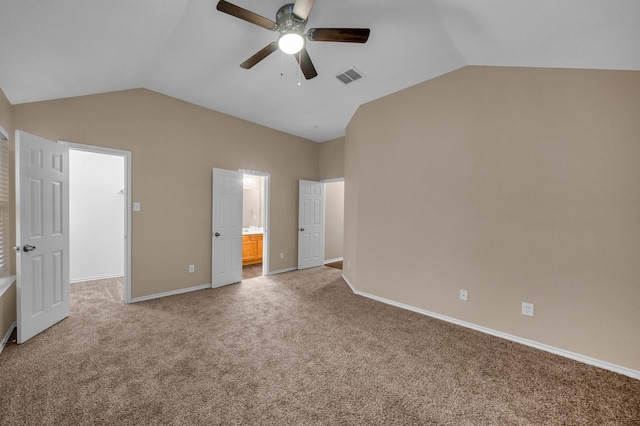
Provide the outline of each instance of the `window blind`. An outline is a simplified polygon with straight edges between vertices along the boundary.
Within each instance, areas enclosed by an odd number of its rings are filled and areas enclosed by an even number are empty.
[[[2,138],[0,133],[0,273],[2,273],[6,270],[5,264],[7,256],[7,246],[9,239],[9,202],[8,179],[8,156],[8,144],[6,139]]]

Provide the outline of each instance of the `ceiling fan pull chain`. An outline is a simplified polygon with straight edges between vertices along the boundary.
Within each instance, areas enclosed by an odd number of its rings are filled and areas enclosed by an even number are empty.
[[[281,76],[284,76],[284,54],[281,50]]]
[[[301,86],[301,66],[298,66],[298,86]],[[298,54],[298,62],[300,65],[301,61],[301,51],[299,51]]]

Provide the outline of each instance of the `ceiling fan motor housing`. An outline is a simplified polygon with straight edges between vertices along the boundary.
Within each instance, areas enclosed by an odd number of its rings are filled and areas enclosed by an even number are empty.
[[[293,14],[293,10],[294,4],[286,4],[279,9],[276,15],[276,21],[278,26],[278,30],[283,33],[295,32],[302,35],[304,31],[307,20],[303,20],[297,16]]]

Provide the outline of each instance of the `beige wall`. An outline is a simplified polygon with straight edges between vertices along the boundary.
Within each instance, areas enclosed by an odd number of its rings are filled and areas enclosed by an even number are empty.
[[[140,89],[13,106],[14,127],[51,140],[60,140],[132,151],[132,200],[141,202],[141,211],[132,213],[132,298],[211,283],[211,174],[214,167],[234,170],[245,169],[271,173],[271,208],[279,213],[271,216],[270,253],[285,253],[285,257],[271,256],[269,270],[274,271],[297,266],[298,179],[318,180],[318,144],[149,91]],[[197,272],[188,274],[188,264],[195,264]]]
[[[360,133],[360,129],[365,129],[358,110],[351,120],[345,132],[345,147],[344,151],[345,159],[344,161],[345,167],[344,173],[345,177],[345,191],[343,249],[343,275],[349,279],[351,285],[358,282],[359,276],[358,277],[357,249],[359,242],[358,234],[359,230],[358,224],[359,214],[359,182],[361,149],[366,146],[366,141],[359,137]]]
[[[345,144],[345,137],[339,138],[324,142],[319,144],[319,175],[321,180],[344,178],[344,166],[345,158],[344,154]]]
[[[327,182],[325,185],[325,240],[324,255],[325,261],[343,257],[343,242],[344,220],[344,181],[339,181],[335,182]]]
[[[14,283],[0,298],[0,341],[3,339],[11,326],[16,320],[16,288]],[[10,155],[9,168],[9,188],[13,188],[12,168],[13,148],[13,132],[12,107],[1,89],[0,90],[0,125],[6,130],[9,135],[9,151]],[[12,223],[13,202],[11,202],[8,218],[10,222],[5,222],[5,228],[10,231],[6,233],[8,237],[5,246],[6,266],[5,271],[0,276],[7,276],[15,273],[15,263],[13,251],[9,249],[14,245],[14,233]]]
[[[0,297],[0,343],[2,341],[9,331],[10,328],[16,320],[16,288],[15,283]]]
[[[357,290],[632,369],[640,371],[640,277],[640,72],[482,67],[467,67],[359,107],[346,132],[346,171],[345,264],[346,275]],[[535,318],[523,317],[520,312],[523,300],[535,304]],[[460,288],[470,291],[467,303],[457,299]]]

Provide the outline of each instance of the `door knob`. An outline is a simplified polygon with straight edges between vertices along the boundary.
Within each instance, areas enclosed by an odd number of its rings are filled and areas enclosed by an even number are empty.
[[[36,249],[36,247],[31,245],[25,244],[22,249],[23,249],[24,252],[28,252],[32,251]]]
[[[221,234],[217,232],[213,235],[216,237],[219,237],[220,235]]]
[[[304,228],[300,228],[300,230],[302,233],[305,229]]]

